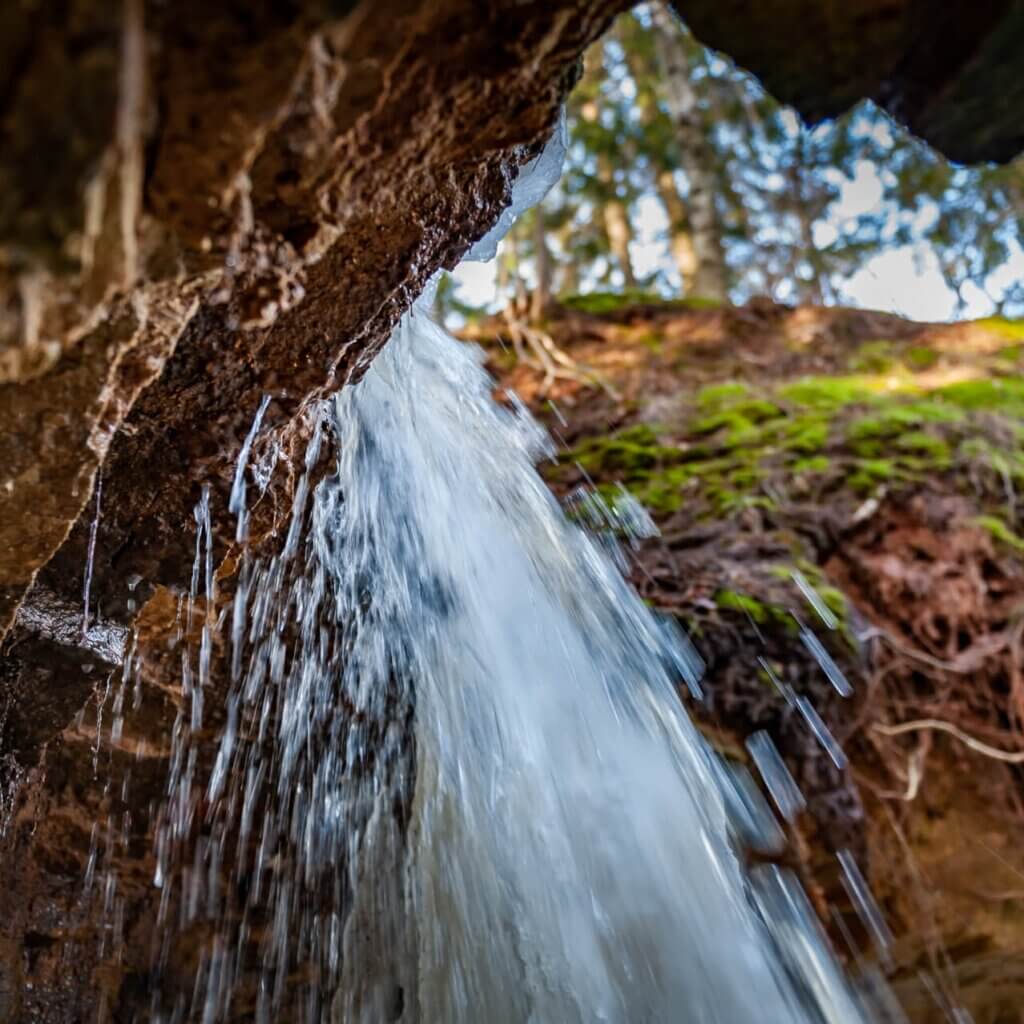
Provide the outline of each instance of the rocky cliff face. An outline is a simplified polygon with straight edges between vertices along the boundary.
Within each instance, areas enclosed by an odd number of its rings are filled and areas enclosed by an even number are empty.
[[[208,485],[214,526],[229,531],[226,505],[238,450],[264,394],[271,397],[259,456],[269,484],[254,514],[254,534],[269,544],[288,512],[309,400],[358,377],[414,295],[437,267],[452,266],[504,207],[515,168],[541,144],[575,75],[580,55],[626,0],[473,3],[468,0],[300,0],[271,4],[80,0],[24,1],[0,10],[0,423],[7,459],[0,494],[0,635],[6,635],[0,678],[7,823],[0,857],[5,925],[0,947],[0,1017],[68,1021],[131,1002],[131,973],[111,967],[78,897],[98,824],[129,815],[121,849],[137,886],[136,922],[146,921],[145,805],[160,789],[175,706],[174,673],[163,656],[174,589],[187,585],[193,551],[193,507]],[[922,0],[860,2],[835,10],[793,0],[755,6],[695,0],[681,6],[697,33],[749,65],[811,117],[831,113],[862,95],[874,95],[957,157],[1008,157],[1021,147],[1007,48],[1021,40],[1019,3],[947,4],[938,18]],[[114,794],[92,766],[104,725],[97,711],[139,611],[146,714],[105,750],[148,781]],[[820,22],[819,45],[808,58],[806,25]],[[230,536],[215,534],[215,562],[222,562]]]

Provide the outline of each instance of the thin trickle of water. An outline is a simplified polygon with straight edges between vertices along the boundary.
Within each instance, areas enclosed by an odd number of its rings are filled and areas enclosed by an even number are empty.
[[[803,574],[796,569],[790,573],[793,582],[826,627],[830,630],[835,630],[838,626],[838,621],[835,615]]]
[[[848,760],[838,741],[831,732],[812,703],[804,696],[795,696],[795,705],[810,729],[837,768],[841,770],[846,768]]]
[[[782,816],[791,823],[806,805],[806,801],[797,784],[767,732],[759,731],[747,738],[746,746]]]
[[[609,554],[612,537],[647,528],[637,508],[580,504],[576,511],[599,526],[596,540],[564,514],[533,468],[551,442],[521,406],[499,407],[477,351],[452,339],[429,318],[429,292],[407,314],[363,380],[319,409],[282,551],[270,558],[242,550],[230,613],[218,618],[208,494],[197,507],[196,561],[182,632],[183,705],[174,728],[168,789],[157,830],[157,885],[163,889],[151,1020],[221,1022],[241,1007],[257,1021],[548,1024],[689,1021],[711,1023],[861,1024],[871,1013],[839,970],[798,883],[778,868],[746,873],[737,843],[778,850],[785,837],[748,772],[726,765],[701,739],[677,696],[680,682],[699,695],[702,663],[685,636],[647,610]],[[541,197],[558,174],[562,131],[524,177],[513,213]],[[235,514],[244,519],[245,465],[265,404],[253,425],[231,497]],[[195,965],[188,991],[173,984],[181,936]],[[205,715],[200,696],[216,677],[229,682]],[[326,436],[335,471],[314,487]],[[201,738],[215,720],[220,742],[211,756]],[[225,672],[211,675],[211,657],[221,645]],[[198,665],[189,642],[201,614]]]
[[[891,963],[890,951],[893,941],[892,934],[877,903],[871,893],[870,888],[851,852],[843,848],[837,855],[843,872],[842,881],[849,897],[868,933],[871,937],[884,963]]]
[[[758,656],[757,660],[760,667],[765,673],[777,691],[786,701],[792,707],[797,707],[797,697],[791,685],[782,680],[769,662],[762,656]]]
[[[102,488],[102,472],[97,470],[95,489],[95,504],[94,515],[91,523],[87,547],[86,563],[83,580],[82,639],[88,638],[90,622],[90,596],[97,538],[101,512]]]
[[[248,539],[248,510],[246,498],[246,474],[253,445],[261,427],[264,416],[271,400],[270,395],[264,395],[255,415],[249,431],[244,441],[239,454],[229,502],[229,511],[236,516],[236,541],[243,542]]]
[[[801,640],[807,650],[818,663],[826,677],[840,696],[851,697],[854,689],[822,643],[819,638],[798,619]]]

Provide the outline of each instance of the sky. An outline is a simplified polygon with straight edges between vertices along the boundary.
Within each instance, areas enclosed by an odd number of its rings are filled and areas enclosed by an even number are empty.
[[[882,250],[844,283],[842,299],[845,304],[895,313],[920,321],[941,321],[979,318],[992,314],[994,304],[980,289],[968,285],[963,292],[967,308],[958,312],[955,295],[944,282],[934,254],[926,248],[903,246]],[[831,207],[827,218],[816,226],[817,242],[827,244],[831,233],[840,229],[842,223],[881,206],[883,189],[876,166],[866,161],[857,166],[854,177],[843,182],[839,199]],[[664,235],[667,226],[663,209],[652,196],[639,200],[635,225],[636,239],[631,251],[636,272],[642,277],[661,265],[672,275],[672,265]],[[460,299],[472,305],[493,307],[496,302],[496,267],[492,264],[463,263],[454,273]],[[1024,279],[1024,252],[1018,251],[988,281],[996,293],[1012,281]]]

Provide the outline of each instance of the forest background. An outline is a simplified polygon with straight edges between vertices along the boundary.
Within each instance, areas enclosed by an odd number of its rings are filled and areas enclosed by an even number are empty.
[[[757,80],[721,55],[701,45],[665,7],[655,3],[637,8],[587,53],[583,77],[572,94],[568,110],[570,149],[563,179],[541,208],[520,221],[495,265],[465,264],[442,285],[439,311],[457,321],[500,309],[516,298],[542,308],[550,298],[597,292],[636,292],[695,301],[741,303],[757,295],[788,303],[844,304],[879,309],[929,321],[1024,314],[1024,158],[1003,166],[962,167],[951,163],[905,131],[871,103],[863,102],[840,119],[809,127],[767,95]]]

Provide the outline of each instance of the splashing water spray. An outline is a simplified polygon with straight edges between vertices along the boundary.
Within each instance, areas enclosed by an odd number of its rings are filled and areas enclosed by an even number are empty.
[[[791,877],[770,865],[748,872],[737,853],[738,843],[772,845],[779,829],[755,792],[710,750],[688,718],[675,689],[682,678],[696,688],[700,658],[642,604],[602,545],[568,520],[533,468],[551,442],[525,411],[496,405],[478,351],[449,337],[430,317],[431,289],[408,312],[361,382],[326,403],[309,449],[284,549],[272,559],[244,555],[227,625],[231,682],[215,757],[204,767],[195,709],[180,711],[166,802],[157,832],[157,880],[163,894],[152,1020],[216,1022],[240,1013],[258,1021],[549,1024],[700,1022],[704,1024],[859,1024],[879,1015],[835,963],[803,892]],[[559,175],[565,144],[562,124],[542,154],[519,173],[511,206],[468,258],[489,259],[516,216],[542,198]],[[187,984],[172,984],[174,953],[187,936],[202,949]],[[337,467],[331,477],[311,487],[324,436],[333,439]],[[201,696],[211,643],[206,621],[189,693]],[[244,518],[244,463],[231,501]],[[789,809],[800,795],[785,789]]]

